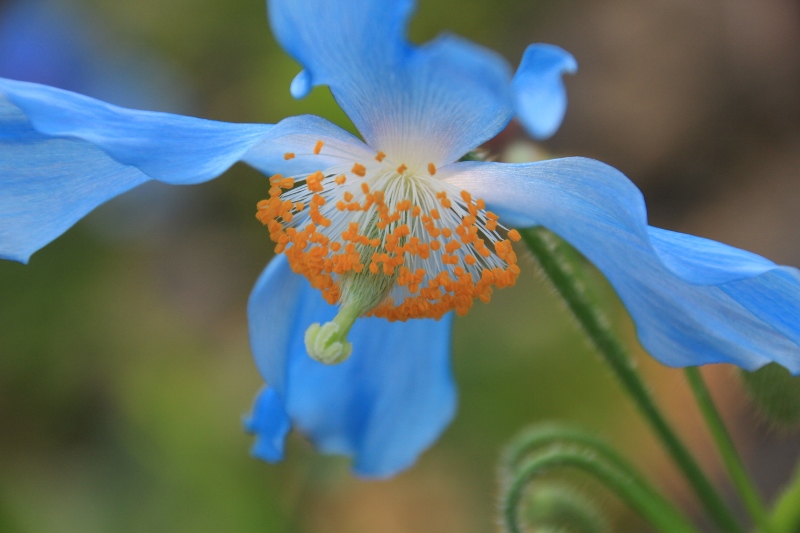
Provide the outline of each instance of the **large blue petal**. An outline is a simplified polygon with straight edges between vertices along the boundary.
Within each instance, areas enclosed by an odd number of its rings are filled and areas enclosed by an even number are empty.
[[[620,172],[599,162],[580,157],[519,165],[480,163],[455,164],[441,172],[444,179],[482,198],[509,223],[520,226],[544,225],[570,242],[602,271],[616,290],[635,321],[640,341],[653,356],[671,367],[726,362],[751,370],[775,360],[795,374],[800,373],[800,274],[795,268],[779,266],[757,255],[706,239],[650,227],[646,222],[645,206],[639,190]]]
[[[296,1],[292,0],[269,0],[269,11],[273,30],[279,43],[306,68],[292,83],[292,94],[302,96],[314,85],[325,84],[371,146],[386,153],[392,162],[407,164],[411,170],[424,167],[430,162],[441,165],[451,162],[491,138],[503,128],[511,118],[510,69],[505,60],[488,50],[454,36],[443,36],[420,47],[414,47],[404,40],[405,26],[415,4],[410,0],[348,0],[336,2],[325,0]]]
[[[176,184],[194,184],[214,178],[241,159],[266,172],[317,170],[345,160],[374,157],[374,152],[356,138],[318,117],[308,116],[286,119],[277,125],[233,124],[162,113],[125,109],[70,92],[36,84],[0,79],[0,257],[26,262],[31,254],[58,236],[98,205],[150,179]],[[313,155],[313,147],[318,139],[326,143],[321,155]],[[286,162],[282,155],[289,151],[298,153],[295,159]]]
[[[15,107],[24,114],[37,133],[52,137],[67,137],[82,140],[103,151],[119,163],[137,168],[152,179],[174,184],[194,184],[214,178],[241,158],[253,145],[264,137],[271,127],[267,125],[222,123],[172,114],[126,109],[74,93],[37,84],[1,79],[0,92],[5,106]]]
[[[323,452],[348,455],[354,457],[354,470],[365,477],[386,477],[410,466],[424,449],[431,445],[451,419],[455,411],[456,395],[449,363],[451,315],[439,320],[418,320],[390,323],[382,319],[359,319],[349,335],[354,349],[349,360],[335,366],[327,366],[313,360],[306,354],[303,338],[305,330],[311,323],[329,321],[337,312],[301,277],[291,272],[285,257],[279,255],[264,271],[251,296],[248,309],[252,349],[259,369],[276,398],[282,399],[284,409],[295,426],[310,437]],[[281,439],[281,413],[274,400],[260,400],[248,426],[257,433],[259,446],[269,443],[266,453],[258,455],[275,461],[276,441]],[[257,420],[261,412],[278,418],[278,422]]]
[[[560,126],[567,108],[567,97],[562,77],[564,73],[576,73],[577,63],[572,55],[559,47],[547,44],[532,44],[526,49],[519,67],[513,79],[511,89],[515,112],[517,117],[532,137],[542,139],[552,136]]]

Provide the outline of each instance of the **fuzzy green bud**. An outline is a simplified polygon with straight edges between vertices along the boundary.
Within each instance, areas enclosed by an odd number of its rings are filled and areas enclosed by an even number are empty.
[[[590,500],[585,495],[566,485],[552,482],[534,487],[529,493],[525,510],[527,521],[536,531],[561,531],[575,533],[606,533],[610,531],[606,519]]]

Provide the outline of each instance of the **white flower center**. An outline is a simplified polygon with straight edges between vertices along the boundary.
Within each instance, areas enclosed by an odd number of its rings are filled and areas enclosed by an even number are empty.
[[[488,302],[494,289],[514,285],[519,272],[510,240],[519,240],[519,233],[503,227],[480,199],[474,201],[468,192],[457,190],[435,177],[436,169],[432,162],[427,169],[409,169],[403,164],[396,166],[379,151],[373,161],[362,163],[352,161],[304,176],[289,178],[277,175],[270,178],[270,198],[259,203],[257,217],[268,227],[277,252],[286,255],[294,271],[304,275],[330,304],[340,304],[340,317],[325,325],[314,324],[306,334],[306,345],[311,356],[324,362],[340,362],[351,352],[346,336],[357,316],[383,317],[391,321],[415,318],[439,318],[451,310],[463,315],[470,309],[475,298]],[[324,145],[319,140],[313,152],[319,154]]]

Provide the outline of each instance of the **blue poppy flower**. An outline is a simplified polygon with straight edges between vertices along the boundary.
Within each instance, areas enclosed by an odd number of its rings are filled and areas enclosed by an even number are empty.
[[[466,313],[475,299],[489,300],[492,290],[513,284],[519,271],[510,242],[520,237],[511,227],[544,225],[573,244],[609,278],[635,320],[641,342],[655,358],[671,366],[729,362],[751,370],[773,360],[800,373],[800,281],[798,271],[723,244],[648,226],[642,195],[624,175],[597,160],[570,158],[527,164],[459,162],[463,155],[500,132],[515,114],[533,137],[547,137],[559,126],[567,102],[560,75],[576,70],[574,59],[556,46],[531,45],[514,76],[503,58],[455,36],[443,36],[419,47],[408,43],[403,34],[414,3],[410,0],[269,0],[270,20],[278,41],[304,67],[289,89],[300,98],[317,85],[326,85],[361,133],[363,141],[316,116],[291,117],[275,125],[233,124],[120,108],[72,93],[32,84],[0,79],[0,257],[23,261],[99,204],[148,180],[187,185],[211,179],[241,160],[270,175],[270,196],[258,204],[258,218],[267,226],[279,253],[256,283],[248,305],[251,345],[259,369],[269,386],[258,397],[247,426],[256,436],[254,454],[271,462],[282,458],[285,436],[292,425],[308,435],[323,452],[353,456],[355,472],[368,477],[389,476],[407,467],[434,441],[455,413],[456,396],[449,365],[449,338],[453,312]]]

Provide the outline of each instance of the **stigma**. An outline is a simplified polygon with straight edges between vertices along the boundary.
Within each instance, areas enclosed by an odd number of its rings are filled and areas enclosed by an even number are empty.
[[[520,271],[511,242],[520,240],[519,232],[503,227],[498,216],[487,209],[484,201],[435,177],[437,170],[433,162],[419,169],[391,160],[390,156],[378,151],[373,161],[347,161],[309,174],[290,177],[275,175],[270,178],[269,198],[259,202],[256,216],[268,229],[277,253],[285,254],[293,271],[303,275],[328,303],[339,306],[339,313],[330,323],[311,325],[304,336],[309,356],[329,365],[345,360],[353,349],[346,336],[358,317],[378,317],[393,321],[426,318],[438,319],[450,311],[465,315],[476,299],[489,303],[494,290],[514,285]],[[306,155],[321,154],[325,144],[319,140]]]

